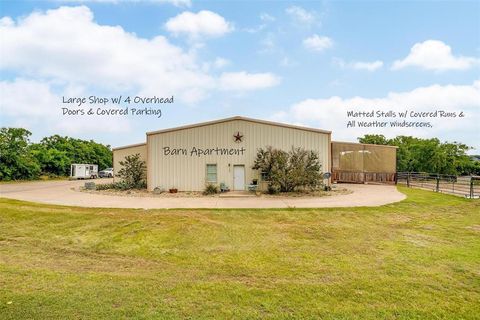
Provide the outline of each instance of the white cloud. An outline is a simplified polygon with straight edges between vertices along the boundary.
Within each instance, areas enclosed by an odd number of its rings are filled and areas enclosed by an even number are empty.
[[[260,48],[259,53],[272,53],[278,50],[275,37],[275,34],[271,33],[268,33],[260,42],[261,50]]]
[[[243,31],[254,34],[255,33],[257,33],[267,28],[268,24],[275,21],[276,20],[275,17],[272,16],[266,13],[262,13],[259,17],[260,19],[263,23],[260,24],[254,27],[251,27],[243,28]]]
[[[295,61],[286,56],[284,56],[280,61],[280,66],[285,67],[292,67],[297,65],[299,64]]]
[[[360,70],[374,71],[377,70],[383,66],[383,62],[379,60],[375,60],[377,61],[369,62],[353,62],[352,67],[353,69]]]
[[[285,11],[296,23],[303,24],[312,24],[315,20],[315,15],[311,13],[301,7],[297,6],[290,6],[290,7],[285,10]]]
[[[9,17],[2,17],[0,20],[0,27],[8,27],[13,26],[15,22]]]
[[[231,63],[230,62],[228,59],[217,57],[214,62],[213,65],[214,67],[218,69],[223,68]]]
[[[216,76],[209,74],[197,59],[194,53],[185,51],[179,47],[173,45],[163,36],[146,39],[127,32],[118,26],[106,26],[95,23],[90,9],[84,6],[77,7],[63,7],[45,12],[36,12],[16,22],[7,17],[0,20],[0,34],[2,41],[2,59],[0,59],[0,69],[14,71],[29,77],[48,79],[62,85],[80,85],[104,92],[126,93],[131,92],[144,95],[173,96],[180,101],[194,103],[208,96],[209,92],[218,89],[225,90],[225,86],[218,86],[226,80],[219,81]],[[247,75],[255,80],[250,86],[252,89],[260,78],[264,80],[265,74],[250,74],[239,71],[238,75]],[[229,61],[219,57],[212,66],[216,68],[224,67]],[[259,81],[258,88],[267,87]]]
[[[277,76],[273,74],[269,73],[258,73],[236,72],[230,72],[228,73],[222,73],[220,80],[220,88],[224,90],[233,91],[238,91],[238,92],[254,90],[272,87],[278,85],[281,79]]]
[[[191,1],[189,0],[51,0],[55,2],[66,3],[108,3],[112,4],[127,3],[138,3],[142,2],[151,3],[156,3],[160,4],[165,3],[170,3],[176,6],[183,7],[181,6],[190,7],[191,5]]]
[[[355,97],[351,98],[343,98],[336,96],[323,99],[306,99],[292,105],[286,114],[282,113],[282,117],[292,122],[304,122],[311,126],[332,130],[336,140],[351,140],[368,133],[377,133],[392,137],[396,135],[410,135],[422,137],[439,137],[445,140],[454,140],[461,141],[475,147],[480,151],[480,146],[478,138],[478,120],[480,116],[480,79],[469,85],[433,85],[404,92],[391,92],[384,97],[374,98]],[[441,110],[458,114],[463,111],[466,117],[461,118],[407,118],[408,121],[431,121],[433,128],[346,128],[347,120],[356,120],[347,117],[347,110],[362,111],[380,110],[385,112],[392,111],[397,113],[409,110],[430,112],[437,110]],[[377,120],[388,121],[392,119],[385,118]],[[399,117],[393,119],[402,121],[404,119]]]
[[[66,107],[72,109],[80,109],[76,106],[66,105],[62,104],[62,94],[58,95],[52,92],[50,83],[26,79],[18,78],[12,81],[0,81],[0,107],[1,113],[5,116],[9,116],[15,119],[15,124],[28,129],[39,128],[42,130],[54,130],[49,133],[59,130],[63,133],[68,134],[81,134],[86,132],[93,133],[112,133],[129,132],[131,128],[130,122],[124,116],[110,116],[106,119],[101,117],[77,116],[66,116],[62,115],[62,107]],[[66,88],[64,93],[72,91],[77,91],[77,88]],[[107,120],[108,125],[104,125]]]
[[[267,25],[265,24],[261,24],[255,27],[247,27],[242,30],[252,34],[257,33],[265,29]]]
[[[230,32],[234,29],[232,24],[227,21],[221,16],[213,12],[207,10],[203,10],[197,13],[189,12],[184,12],[168,20],[166,24],[166,29],[174,34],[185,34],[194,38],[203,37],[218,37]]]
[[[0,39],[2,39],[2,50],[0,62],[0,70],[14,74],[18,79],[14,81],[3,81],[0,86],[2,99],[1,103],[2,115],[7,115],[9,123],[27,123],[54,128],[61,128],[64,133],[83,128],[96,132],[127,129],[131,127],[128,118],[109,119],[108,125],[96,122],[104,119],[83,118],[79,119],[50,116],[60,110],[61,95],[83,96],[98,95],[110,97],[120,95],[132,95],[166,97],[174,95],[176,102],[194,104],[208,97],[212,92],[228,90],[243,91],[266,88],[276,84],[276,76],[269,73],[247,73],[243,71],[231,74],[215,75],[213,71],[226,65],[230,62],[223,58],[218,58],[210,63],[208,69],[197,57],[194,50],[187,51],[169,42],[167,38],[160,36],[147,39],[125,31],[122,27],[102,25],[95,22],[92,11],[86,6],[62,7],[44,12],[35,12],[15,21],[9,17],[0,18]],[[242,79],[250,82],[246,84],[241,83]]]
[[[279,111],[272,114],[269,119],[272,121],[286,123],[288,123],[288,119],[290,115],[288,112],[284,111]]]
[[[320,36],[316,34],[313,35],[303,40],[303,44],[305,48],[315,51],[320,52],[333,46],[333,41],[328,37],[324,36]]]
[[[272,22],[276,20],[272,15],[266,13],[262,13],[260,16],[260,20],[264,22]]]
[[[37,117],[45,113],[46,111],[45,106],[49,109],[54,105],[58,104],[58,98],[50,91],[50,87],[47,83],[24,79],[16,79],[14,82],[0,81],[0,92],[1,96],[0,103],[2,114],[12,116],[24,116],[29,115]]]
[[[199,66],[194,53],[188,53],[178,47],[173,45],[163,36],[158,36],[151,39],[140,38],[133,34],[127,32],[118,26],[99,25],[93,21],[93,13],[86,6],[63,7],[45,12],[35,12],[13,24],[1,24],[0,33],[2,41],[2,59],[0,59],[0,69],[12,70],[24,75],[49,79],[62,83],[82,85],[106,92],[135,92],[147,95],[174,95],[181,101],[192,88],[206,92],[216,86],[213,77],[203,72]]]
[[[370,62],[364,62],[358,61],[350,62],[348,63],[343,60],[338,58],[334,58],[333,60],[334,64],[335,64],[344,69],[351,68],[349,69],[360,70],[364,70],[372,72],[377,70],[383,67],[383,61],[379,60],[374,61]]]
[[[412,47],[408,56],[401,60],[397,60],[393,63],[392,68],[394,70],[398,70],[410,66],[419,67],[428,70],[442,71],[451,70],[464,70],[480,64],[480,59],[471,57],[457,56],[453,55],[451,47],[445,44],[444,42],[436,40],[428,40],[421,43],[417,43]]]
[[[231,61],[227,59],[221,57],[217,57],[212,61],[204,62],[202,65],[202,70],[205,72],[216,71],[214,70],[222,69],[231,64]]]

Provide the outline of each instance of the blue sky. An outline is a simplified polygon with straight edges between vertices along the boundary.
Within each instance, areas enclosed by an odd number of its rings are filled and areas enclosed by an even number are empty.
[[[115,146],[144,141],[146,131],[237,115],[298,124],[332,130],[334,139],[352,141],[366,133],[381,133],[390,137],[401,134],[461,141],[476,148],[473,153],[480,152],[477,124],[480,114],[480,1],[433,2],[351,1],[168,1],[149,0],[127,1],[116,0],[59,1],[1,1],[1,90],[2,126],[24,126],[33,132],[33,140],[55,133],[96,140]],[[160,106],[164,114],[160,119],[150,116],[107,117],[103,116],[61,116],[62,96],[74,97],[96,95],[109,97],[119,95],[175,96],[175,104]],[[399,129],[385,128],[346,128],[346,110],[373,110],[398,111],[405,109],[430,112],[440,110],[465,113],[465,118],[431,119],[434,128]]]

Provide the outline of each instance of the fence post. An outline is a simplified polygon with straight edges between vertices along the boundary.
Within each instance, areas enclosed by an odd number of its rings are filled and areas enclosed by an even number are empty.
[[[410,173],[407,172],[407,187],[410,187]]]
[[[470,178],[470,198],[473,199],[474,197],[473,180],[474,182],[472,175]]]
[[[440,179],[438,174],[437,173],[436,182],[436,192],[439,192],[439,183]]]

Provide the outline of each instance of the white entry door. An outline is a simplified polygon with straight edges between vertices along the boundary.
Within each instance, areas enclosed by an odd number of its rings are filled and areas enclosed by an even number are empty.
[[[234,165],[234,190],[245,190],[245,169],[244,165]]]

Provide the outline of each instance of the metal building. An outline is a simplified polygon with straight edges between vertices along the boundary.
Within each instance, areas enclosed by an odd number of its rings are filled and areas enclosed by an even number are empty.
[[[125,157],[129,155],[140,154],[140,159],[146,162],[147,158],[147,150],[146,143],[138,143],[140,144],[135,144],[114,148],[113,149],[113,168],[114,176],[118,173],[121,168],[120,161],[124,161]],[[114,177],[114,181],[116,180]]]
[[[332,172],[331,182],[368,183],[372,182],[385,183],[394,183],[396,175],[396,147],[344,142],[331,142],[331,131],[316,129],[248,118],[238,116],[229,118],[146,133],[146,143],[137,144],[113,149],[115,175],[120,171],[120,163],[126,156],[138,153],[147,165],[147,181],[148,191],[158,187],[165,190],[176,189],[183,191],[202,191],[207,184],[226,185],[231,190],[246,190],[255,180],[262,190],[266,188],[266,182],[262,180],[262,173],[252,169],[258,149],[269,146],[289,152],[294,146],[317,152],[324,172]]]
[[[114,149],[114,173],[119,171],[119,163],[126,155],[138,153],[146,155],[148,191],[157,187],[167,190],[173,188],[183,191],[199,191],[204,190],[206,184],[211,183],[219,185],[222,183],[228,186],[230,190],[244,190],[255,180],[262,186],[261,172],[252,169],[253,163],[259,148],[264,148],[268,146],[288,151],[295,147],[300,147],[317,152],[324,172],[330,171],[330,156],[331,132],[322,130],[242,117],[238,116],[224,119],[146,133],[146,144],[133,145]]]

